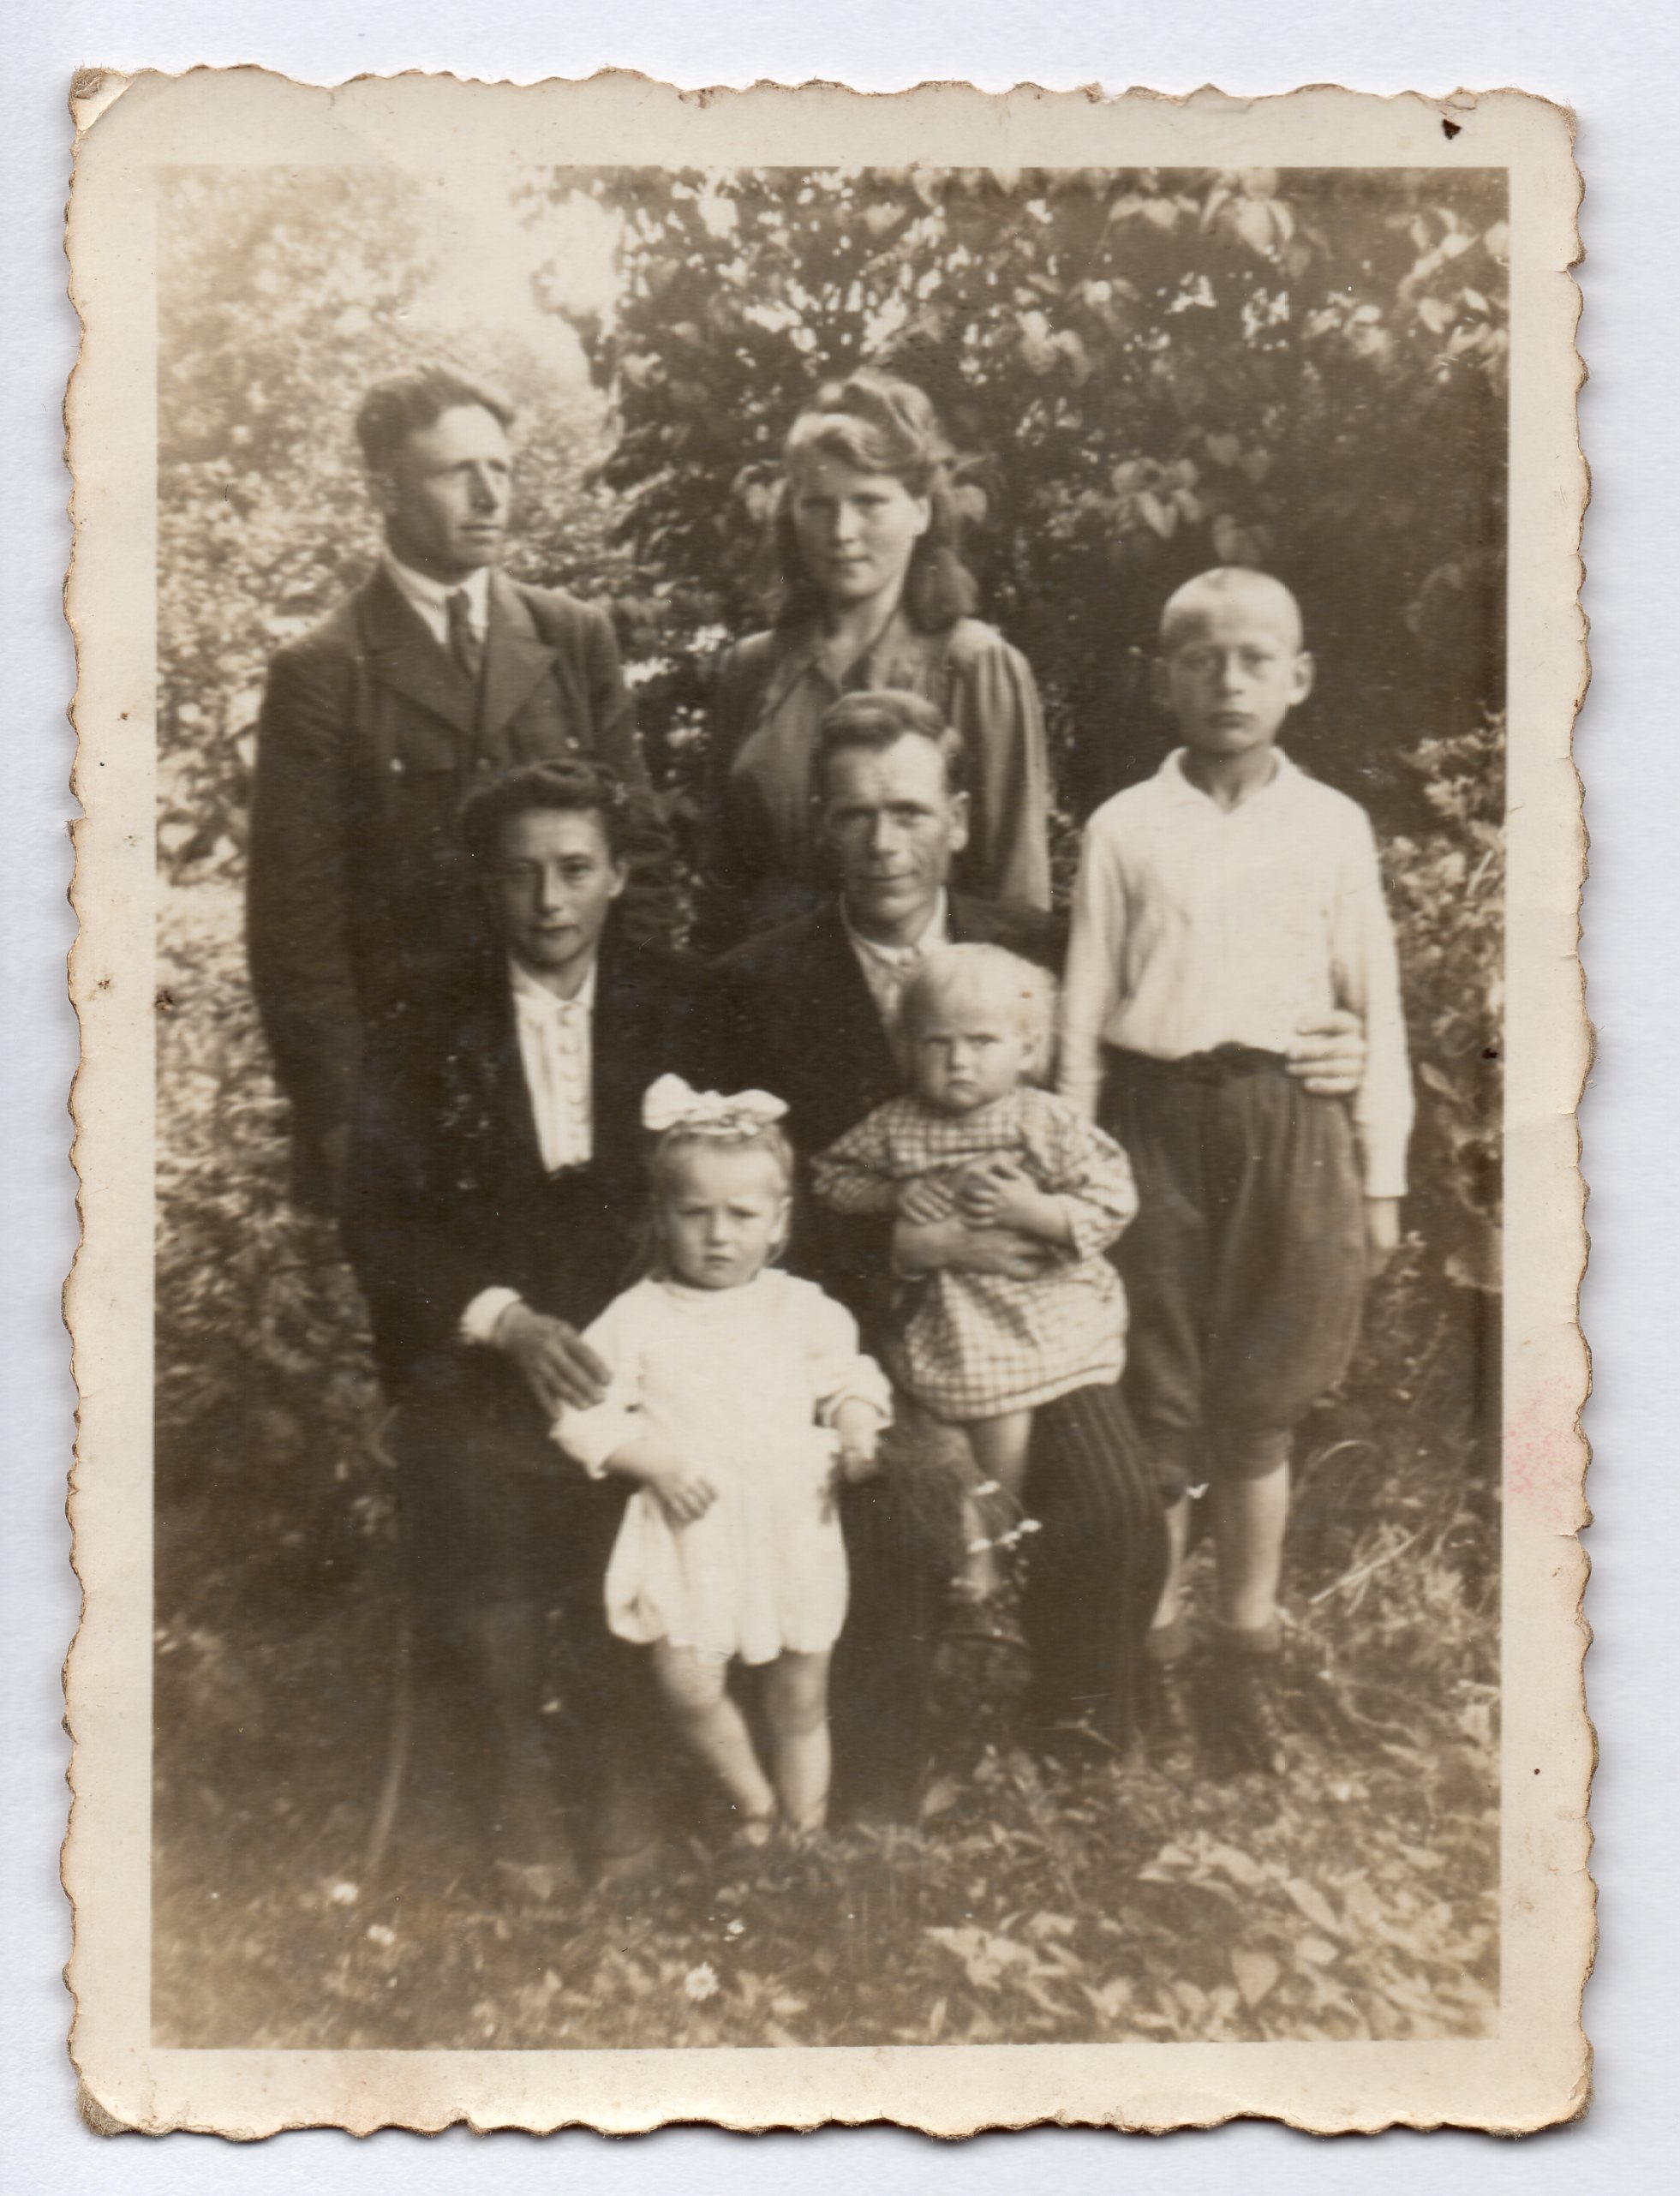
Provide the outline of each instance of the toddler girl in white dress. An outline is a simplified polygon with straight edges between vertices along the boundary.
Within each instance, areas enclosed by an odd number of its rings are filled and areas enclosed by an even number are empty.
[[[618,1637],[651,1645],[657,1678],[679,1728],[730,1793],[748,1843],[768,1840],[778,1810],[796,1833],[821,1828],[831,1778],[827,1702],[829,1655],[845,1616],[847,1572],[833,1493],[835,1475],[866,1476],[891,1405],[884,1375],[860,1350],[854,1319],[817,1287],[773,1268],[788,1232],[792,1164],[779,1100],[756,1091],[726,1099],[665,1076],[647,1092],[643,1120],[661,1135],[651,1162],[654,1271],[613,1302],[585,1336],[610,1370],[608,1394],[595,1408],[563,1412],[554,1438],[591,1473],[618,1472],[637,1481],[606,1576],[607,1620]],[[733,1660],[761,1666],[774,1761],[767,1778],[743,1714],[726,1688]]]

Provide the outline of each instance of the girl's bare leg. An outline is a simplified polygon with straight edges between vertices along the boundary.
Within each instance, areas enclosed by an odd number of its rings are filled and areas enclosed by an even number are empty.
[[[829,1651],[810,1653],[785,1652],[764,1671],[764,1704],[774,1750],[774,1776],[784,1817],[796,1834],[819,1831],[825,1822],[831,1777],[831,1750],[828,1708]]]
[[[695,1651],[660,1642],[652,1649],[655,1677],[680,1732],[692,1749],[720,1780],[744,1822],[763,1823],[774,1812],[775,1795],[756,1755],[746,1723],[727,1690],[727,1663],[700,1657]]]

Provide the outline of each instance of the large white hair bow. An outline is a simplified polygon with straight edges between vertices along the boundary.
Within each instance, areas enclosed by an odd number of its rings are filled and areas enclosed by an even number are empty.
[[[782,1118],[788,1110],[784,1101],[758,1089],[730,1095],[712,1092],[697,1092],[675,1074],[667,1074],[656,1080],[644,1094],[642,1119],[644,1128],[659,1134],[677,1128],[721,1138],[750,1136]]]

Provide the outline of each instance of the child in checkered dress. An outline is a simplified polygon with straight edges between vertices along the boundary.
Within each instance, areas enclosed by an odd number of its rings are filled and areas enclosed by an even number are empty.
[[[1012,1230],[1043,1248],[1043,1268],[1035,1278],[946,1269],[922,1278],[906,1295],[888,1366],[903,1390],[938,1419],[965,1429],[982,1481],[995,1483],[1018,1517],[1035,1408],[1079,1388],[1117,1380],[1123,1365],[1127,1307],[1119,1278],[1105,1254],[1137,1209],[1130,1169],[1121,1148],[1079,1111],[1031,1080],[1048,1066],[1054,989],[1045,972],[997,947],[969,943],[932,952],[906,988],[899,1030],[913,1087],[873,1112],[814,1162],[816,1194],[840,1213],[892,1212],[919,1224],[956,1218],[978,1229]],[[971,1508],[962,1587],[973,1601],[989,1600],[1000,1586],[994,1546]]]

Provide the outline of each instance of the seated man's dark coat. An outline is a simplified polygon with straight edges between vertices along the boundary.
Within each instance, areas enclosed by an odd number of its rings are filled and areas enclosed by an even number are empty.
[[[833,900],[810,914],[745,942],[718,963],[717,1038],[726,1054],[730,1087],[764,1087],[789,1104],[786,1127],[804,1164],[903,1088],[903,1080],[837,904]],[[804,1198],[799,1212],[792,1263],[850,1306],[867,1330],[877,1325],[891,1288],[890,1220],[830,1215]],[[1060,962],[1063,933],[1053,917],[1030,907],[950,895],[948,903],[949,942],[996,944],[1054,971]]]
[[[1116,1746],[1130,1733],[1140,1647],[1159,1593],[1165,1551],[1157,1501],[1117,1388],[1109,1384],[1060,1398],[1037,1412],[1025,1497],[1042,1529],[1033,1542],[1021,1611],[1036,1672],[1020,1727],[1052,1736],[1069,1722],[1091,1721]],[[851,1577],[850,1610],[835,1660],[832,1692],[838,1783],[844,1802],[869,1811],[912,1815],[930,1747],[933,1658],[946,1623],[958,1524],[948,1465],[936,1463],[925,1426],[907,1439],[906,1421],[888,1439],[881,1476],[847,1488],[841,1502]],[[728,1086],[762,1086],[789,1103],[788,1128],[804,1161],[902,1088],[902,1077],[835,903],[738,948],[719,965],[719,1039],[728,1050]],[[792,1262],[852,1307],[870,1343],[879,1349],[894,1297],[890,1218],[834,1217],[806,1203],[797,1226]],[[1060,959],[1061,933],[1051,918],[1030,908],[950,896],[950,941],[997,944],[1054,970]]]

